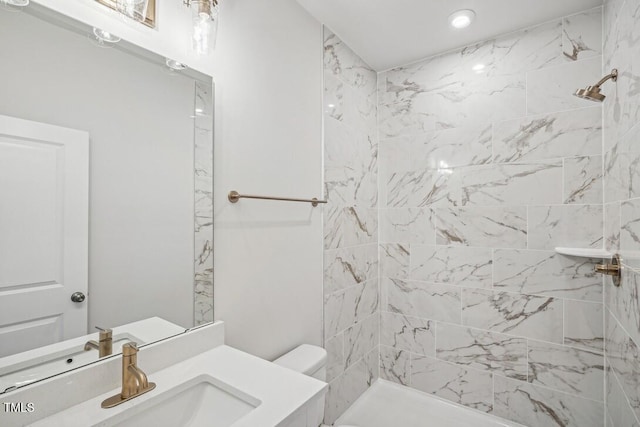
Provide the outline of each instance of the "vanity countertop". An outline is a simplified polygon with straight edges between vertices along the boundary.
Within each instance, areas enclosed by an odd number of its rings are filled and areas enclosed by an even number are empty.
[[[111,418],[171,389],[203,375],[207,375],[261,401],[260,405],[235,423],[232,427],[273,427],[281,424],[307,403],[322,396],[325,391],[327,384],[225,345],[213,349],[149,375],[149,381],[156,382],[156,388],[150,392],[110,409],[101,409],[101,402],[112,395],[119,393],[119,388],[90,399],[37,422],[31,425],[37,427],[61,427],[111,425]],[[144,365],[139,366],[144,370]]]

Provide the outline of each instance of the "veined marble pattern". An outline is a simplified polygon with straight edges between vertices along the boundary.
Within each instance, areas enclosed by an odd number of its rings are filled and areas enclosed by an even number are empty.
[[[378,273],[377,245],[373,244],[358,246],[325,251],[324,256],[324,292],[327,294],[376,278]]]
[[[584,157],[568,158],[564,160],[564,202],[569,203],[594,204],[601,203],[603,199],[603,179],[602,156]]]
[[[442,323],[438,323],[436,335],[438,336],[436,353],[438,359],[444,360],[482,370],[501,373],[505,376],[521,380],[527,380],[527,339]]]
[[[353,286],[326,296],[324,304],[325,308],[325,338],[329,338],[334,336],[356,323],[375,313],[378,308],[378,292],[377,279]]]
[[[611,312],[608,312],[606,316],[606,356],[608,365],[613,371],[618,379],[627,398],[638,419],[640,419],[640,350],[637,344],[628,334]]]
[[[528,208],[529,222],[528,248],[533,249],[539,249],[552,250],[556,247],[601,248],[603,244],[603,205],[557,205],[555,206],[532,206]],[[580,217],[580,221],[575,220]]]
[[[379,345],[379,328],[380,324],[378,314],[374,314],[351,327],[344,332],[345,339],[344,346],[344,358],[345,368],[347,368],[355,362],[362,358],[368,353]]]
[[[568,300],[564,300],[564,307],[565,316],[564,321],[564,344],[570,346],[590,350],[599,353],[603,353],[604,349],[603,303],[598,303]]]
[[[437,229],[436,244],[441,245],[457,245],[510,248],[525,248],[527,244],[527,207],[466,207],[453,209],[438,208],[434,209]]]
[[[411,387],[415,388],[482,411],[491,412],[493,408],[492,377],[491,373],[439,360],[426,356],[416,356],[411,357]]]
[[[583,155],[601,155],[602,127],[601,119],[602,113],[602,108],[598,106],[531,117],[526,117],[500,123],[494,126],[493,147],[495,162],[534,161]]]
[[[494,379],[494,386],[495,404],[493,414],[505,418],[530,426],[541,427],[602,427],[604,419],[604,407],[603,403],[548,389],[523,382],[506,378],[496,375]]]
[[[562,301],[556,298],[514,294],[505,292],[477,289],[463,289],[462,298],[462,321],[464,325],[502,333],[559,343],[563,342],[563,331],[558,326],[562,324],[563,312]]]
[[[555,184],[562,180],[562,163],[558,161],[549,161],[529,164],[505,164],[470,167],[462,169],[460,178],[462,191],[461,205],[465,206],[478,205],[476,206],[551,204],[562,203],[562,188]]]
[[[567,17],[563,18],[563,52],[568,60],[574,61],[594,56],[600,56],[602,53],[602,33],[601,29],[602,15],[602,8],[599,7],[594,9]]]
[[[335,76],[352,87],[358,89],[359,93],[371,98],[375,96],[377,89],[377,77],[375,72],[350,49],[347,45],[328,29],[324,27],[324,65],[325,75],[331,75]],[[375,105],[375,99],[371,102]]]
[[[405,207],[448,206],[456,206],[460,198],[456,190],[460,186],[457,184],[458,176],[455,169],[450,169],[430,170],[425,169],[416,171],[393,171],[388,177],[386,181],[386,202],[388,207],[400,208]]]
[[[605,244],[605,249],[606,249],[612,252],[617,252],[620,248],[620,239],[621,227],[620,223],[621,217],[621,207],[620,203],[616,202],[605,204],[604,209],[604,222],[605,228],[604,232]]]
[[[640,93],[637,86],[640,81],[640,30],[638,24],[640,17],[640,3],[636,1],[606,0],[604,6],[604,72],[616,68],[621,71],[617,82],[609,88],[608,98],[604,105],[604,137],[605,244],[611,251],[620,251],[623,261],[621,287],[614,287],[609,277],[605,279],[605,353],[607,364],[607,402],[610,424],[616,427],[625,426],[640,426],[640,352],[638,348],[640,341],[640,273],[637,269],[640,245],[640,226],[638,220],[640,213],[640,194],[638,137],[640,133]]]
[[[594,352],[543,342],[528,340],[528,382],[540,385],[599,401],[604,401],[603,383],[604,379],[604,356]]]
[[[195,219],[194,250],[195,255],[194,264],[194,324],[199,325],[213,321],[213,224],[213,87],[201,82],[195,82],[194,129],[195,198],[194,203]]]
[[[456,286],[437,284],[415,281],[407,281],[395,279],[387,279],[382,282],[386,289],[387,303],[386,310],[410,316],[414,316],[454,323],[460,323],[460,301],[461,289]]]
[[[491,249],[454,246],[447,247],[439,246],[412,245],[411,254],[411,266],[410,275],[411,279],[430,282],[445,283],[470,287],[490,288],[492,284],[492,266],[493,262]]]
[[[621,387],[618,379],[609,366],[607,366],[606,373],[606,387],[607,394],[605,399],[608,418],[607,420],[606,427],[640,427],[640,422],[636,417],[633,410],[629,405],[627,398]]]
[[[325,404],[325,423],[332,424],[343,411],[360,396],[379,375],[379,268],[378,203],[377,74],[333,33],[324,28],[324,159],[325,195],[330,202],[322,207],[324,219],[324,344],[328,354],[327,372],[329,388]],[[383,267],[389,264],[383,259]]]
[[[405,351],[382,345],[380,348],[380,378],[403,385],[409,385],[410,381],[410,354]]]
[[[602,301],[602,278],[593,271],[593,264],[595,260],[564,256],[551,251],[515,250],[498,249],[494,250],[493,283],[494,289],[533,295],[542,295],[592,301]]]
[[[381,312],[380,341],[381,345],[395,348],[396,349],[424,355],[435,356],[435,322],[428,320],[400,314],[383,311]]]
[[[406,208],[402,209],[379,209],[380,221],[380,235],[379,239],[381,243],[397,243],[402,242],[428,244],[435,244],[435,226],[432,209],[427,208]]]
[[[579,61],[567,63],[559,66],[534,71],[527,73],[527,114],[540,114],[580,108],[590,106],[589,101],[572,96],[576,89],[595,84],[602,76],[602,58],[598,56]]]
[[[380,267],[380,273],[381,277],[404,279],[409,277],[410,261],[409,245],[397,244],[381,244],[379,253]]]

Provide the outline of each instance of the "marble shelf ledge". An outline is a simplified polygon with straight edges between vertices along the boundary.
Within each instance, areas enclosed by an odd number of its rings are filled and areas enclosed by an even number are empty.
[[[556,247],[555,249],[556,253],[569,256],[589,258],[610,258],[614,255],[612,253],[606,250],[602,249],[578,248],[562,247]]]

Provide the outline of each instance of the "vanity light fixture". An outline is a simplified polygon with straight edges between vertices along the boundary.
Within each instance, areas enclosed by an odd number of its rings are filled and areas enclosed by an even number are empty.
[[[474,11],[469,9],[465,9],[463,10],[459,10],[453,13],[449,17],[449,24],[456,29],[462,29],[470,26],[474,19],[476,15]]]
[[[117,43],[122,40],[121,39],[121,38],[107,31],[94,27],[93,30],[93,34],[95,35],[96,39],[99,43],[106,43],[113,44]]]
[[[31,0],[0,0],[3,3],[10,6],[21,7],[25,7],[29,5],[30,1]]]
[[[219,12],[219,0],[183,0],[184,5],[191,9],[193,26],[191,37],[192,41],[192,48],[197,55],[207,55],[215,46],[216,41]]]
[[[166,64],[169,69],[176,71],[182,71],[188,68],[188,66],[182,63],[172,59],[168,58],[166,58]]]

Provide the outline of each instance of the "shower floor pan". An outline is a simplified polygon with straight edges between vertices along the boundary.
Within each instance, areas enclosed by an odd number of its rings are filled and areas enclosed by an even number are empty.
[[[335,422],[334,426],[347,425],[361,427],[507,427],[525,427],[520,424],[514,423],[440,398],[420,391],[382,380],[378,380]]]

